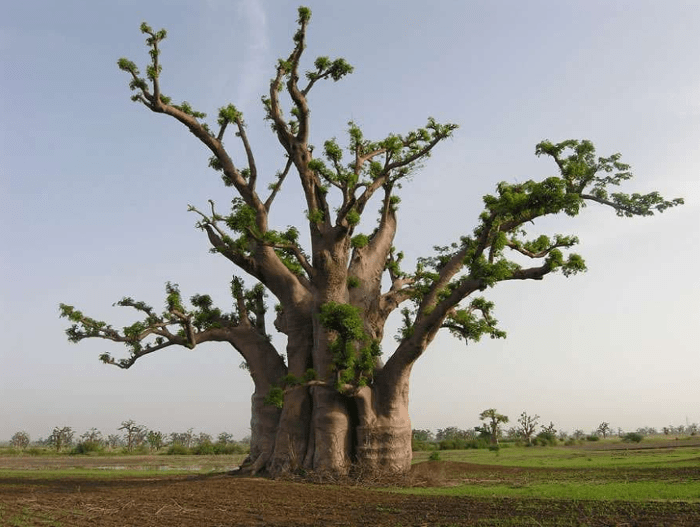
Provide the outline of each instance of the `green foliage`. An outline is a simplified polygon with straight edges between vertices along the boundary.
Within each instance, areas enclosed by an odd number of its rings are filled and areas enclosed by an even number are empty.
[[[86,441],[81,441],[76,444],[71,451],[71,454],[76,455],[82,455],[99,454],[104,452],[104,447],[101,441],[88,440]]]
[[[501,338],[505,338],[506,333],[496,327],[498,321],[491,316],[491,314],[494,304],[485,300],[482,296],[472,300],[468,308],[464,309],[455,309],[449,313],[443,326],[448,329],[452,334],[468,343],[469,341],[478,342],[483,335],[488,335],[491,339]]]
[[[167,455],[190,455],[190,449],[180,443],[172,443],[168,448],[166,452]]]
[[[305,382],[309,382],[310,381],[315,380],[319,377],[317,373],[314,369],[310,368],[308,369],[307,369],[304,375],[303,381]]]
[[[257,232],[255,221],[256,219],[256,212],[252,207],[246,204],[242,198],[237,197],[232,200],[232,211],[230,215],[225,218],[225,222],[229,229],[237,233],[246,235],[251,232]]]
[[[346,218],[346,220],[348,224],[352,226],[357,225],[360,221],[360,215],[356,210],[352,209],[347,213]]]
[[[362,318],[360,317],[359,308],[350,305],[333,302],[329,302],[321,306],[319,318],[322,325],[327,329],[338,333],[339,337],[345,340],[360,340],[365,337]]]
[[[431,461],[440,461],[441,457],[439,451],[434,451],[430,454],[429,459]]]
[[[348,276],[347,281],[347,285],[349,289],[358,287],[360,285],[360,281],[358,277],[352,276]]]
[[[308,23],[311,17],[311,12],[310,8],[304,6],[300,6],[298,9],[298,20],[297,20],[299,24],[304,24]]]
[[[485,449],[489,447],[488,441],[484,438],[473,438],[469,439],[461,437],[457,437],[450,439],[444,439],[438,442],[438,446],[439,450],[458,450],[481,449]]]
[[[557,439],[555,434],[545,430],[543,430],[535,436],[534,444],[541,446],[556,446],[557,442]]]
[[[29,434],[25,431],[19,431],[14,434],[10,440],[10,445],[14,448],[21,450],[28,448],[30,443],[30,438]]]
[[[264,399],[264,404],[274,406],[278,408],[282,408],[284,400],[284,390],[280,387],[272,387],[267,394]]]
[[[307,211],[307,218],[309,222],[318,224],[323,223],[324,219],[324,215],[323,211],[319,209],[316,209],[312,211],[311,212]]]
[[[622,441],[626,443],[640,443],[644,438],[645,437],[641,434],[636,432],[629,432],[623,436]]]
[[[186,114],[196,118],[206,118],[206,113],[196,111],[192,107],[187,101],[183,101],[180,105],[172,105],[177,108]]]
[[[336,334],[335,338],[330,342],[329,347],[337,373],[339,388],[347,384],[354,383],[359,386],[366,385],[373,375],[376,358],[382,353],[378,342],[369,338],[364,331],[364,324],[360,313],[360,309],[352,305],[333,302],[329,302],[321,306],[319,320],[326,329]]]
[[[359,234],[351,238],[351,246],[354,248],[362,248],[366,247],[369,243],[369,238],[367,235],[363,234]]]
[[[172,284],[168,281],[165,286],[166,290],[166,310],[171,312],[176,311],[183,313],[185,312],[182,302],[182,297],[177,284]]]
[[[219,108],[217,121],[219,125],[223,125],[230,122],[236,122],[242,118],[242,113],[236,109],[234,105],[230,104],[226,106]]]

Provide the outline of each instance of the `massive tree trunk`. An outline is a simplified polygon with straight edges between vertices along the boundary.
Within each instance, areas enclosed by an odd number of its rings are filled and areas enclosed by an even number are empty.
[[[362,387],[353,394],[342,394],[333,387],[324,385],[302,386],[291,389],[285,396],[283,409],[281,413],[274,407],[254,404],[252,423],[265,422],[267,426],[254,428],[258,433],[254,441],[250,457],[241,468],[246,471],[274,476],[289,472],[313,473],[322,477],[334,477],[350,475],[361,477],[379,474],[397,474],[406,472],[410,467],[412,457],[411,448],[412,433],[408,411],[408,379],[397,389],[383,390],[380,385]],[[276,420],[274,427],[270,425]]]

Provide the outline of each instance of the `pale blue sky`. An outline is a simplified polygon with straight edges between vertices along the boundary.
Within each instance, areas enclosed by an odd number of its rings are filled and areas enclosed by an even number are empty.
[[[356,72],[339,83],[319,85],[312,94],[313,142],[343,136],[348,119],[356,120],[372,138],[421,126],[429,116],[461,125],[453,140],[439,147],[422,172],[404,187],[397,246],[412,260],[473,230],[482,199],[500,181],[521,181],[555,174],[553,163],[533,156],[537,141],[591,138],[602,156],[619,151],[637,174],[626,190],[685,197],[687,205],[653,218],[621,219],[608,210],[590,206],[577,219],[559,218],[537,225],[544,233],[578,233],[590,272],[570,279],[556,276],[539,283],[507,284],[487,293],[509,338],[466,346],[444,334],[414,368],[410,405],[414,428],[472,427],[483,408],[495,407],[515,420],[523,409],[564,430],[593,429],[603,420],[625,429],[700,421],[700,355],[695,336],[700,325],[700,287],[696,272],[700,249],[700,9],[698,2],[592,1],[383,1],[313,2],[306,64],[319,55],[344,56]],[[97,361],[100,352],[122,350],[107,342],[67,343],[57,307],[63,301],[119,326],[132,320],[130,312],[110,305],[126,294],[161,306],[165,281],[179,282],[184,295],[208,292],[227,308],[227,287],[233,269],[222,259],[212,255],[186,204],[204,206],[210,197],[224,206],[232,196],[207,165],[208,152],[179,124],[130,102],[127,76],[115,66],[122,55],[144,65],[147,55],[138,27],[143,20],[170,31],[162,52],[164,92],[210,114],[231,101],[244,111],[258,159],[266,174],[274,174],[283,161],[259,105],[277,57],[288,56],[295,24],[297,1],[34,1],[7,3],[0,18],[0,194],[5,205],[0,212],[0,441],[23,429],[34,438],[48,435],[54,426],[73,426],[79,433],[93,426],[111,434],[127,418],[160,430],[230,431],[240,438],[248,433],[251,384],[232,348],[210,345],[193,351],[169,349],[142,360],[126,372]],[[274,219],[282,227],[297,221],[305,207],[294,184],[288,184]],[[391,328],[383,349],[391,353]]]

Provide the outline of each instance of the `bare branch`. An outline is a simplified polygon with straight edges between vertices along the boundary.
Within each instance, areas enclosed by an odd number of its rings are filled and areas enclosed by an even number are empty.
[[[240,117],[235,121],[238,129],[238,133],[244,146],[248,162],[248,166],[250,171],[250,175],[248,185],[251,191],[254,192],[257,178],[257,170],[253,153],[247,136],[245,130],[245,125]]]
[[[277,181],[274,184],[270,195],[264,204],[265,209],[269,212],[270,208],[284,181],[284,180],[288,174],[290,169],[293,164],[291,157],[287,157],[287,162],[283,171],[278,177]]]

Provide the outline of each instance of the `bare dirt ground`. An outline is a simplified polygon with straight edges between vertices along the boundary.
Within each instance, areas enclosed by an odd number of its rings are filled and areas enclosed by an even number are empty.
[[[489,525],[692,526],[700,525],[700,504],[653,502],[645,503],[497,498],[478,498],[401,495],[379,490],[346,485],[324,485],[243,477],[220,473],[207,475],[101,478],[88,477],[51,478],[44,477],[0,478],[0,526],[47,526],[62,527],[105,526],[109,527],[194,526],[222,527],[228,526],[426,526]],[[463,477],[466,471],[476,479],[497,476],[502,470],[504,479],[512,477],[517,468],[441,462],[419,464],[414,469],[414,483],[420,485],[440,480],[448,483],[452,475]]]

